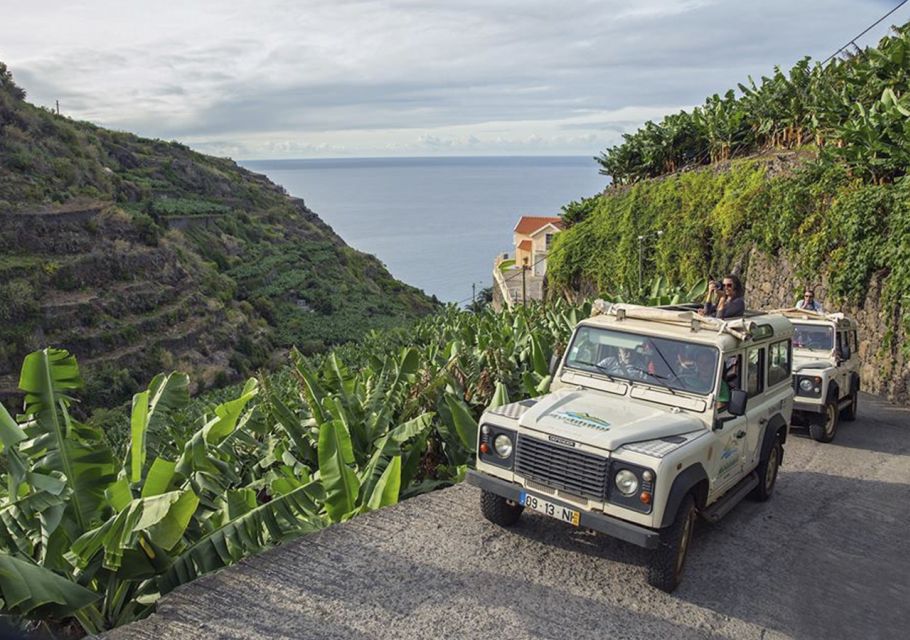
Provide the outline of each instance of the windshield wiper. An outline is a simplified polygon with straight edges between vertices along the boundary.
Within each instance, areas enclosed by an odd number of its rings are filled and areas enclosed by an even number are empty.
[[[593,362],[587,362],[579,360],[575,360],[572,364],[579,364],[596,368],[598,372],[602,374],[606,377],[612,382],[617,383],[617,379],[612,375],[609,372],[607,368]]]
[[[635,367],[629,367],[632,369],[639,372],[651,377],[658,381],[660,385],[670,391],[672,395],[676,395],[674,389],[666,382],[664,377],[641,368]]]

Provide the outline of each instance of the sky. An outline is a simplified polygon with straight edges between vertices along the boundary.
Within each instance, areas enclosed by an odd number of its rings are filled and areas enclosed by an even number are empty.
[[[295,0],[152,0],[0,0],[0,57],[33,103],[52,107],[57,99],[64,115],[145,136],[180,141],[202,152],[239,159],[461,155],[595,155],[646,121],[699,104],[706,96],[772,72],[774,65],[789,66],[806,54],[823,60],[901,0],[461,0]],[[910,2],[862,39],[860,45],[874,44],[890,25],[910,21]]]

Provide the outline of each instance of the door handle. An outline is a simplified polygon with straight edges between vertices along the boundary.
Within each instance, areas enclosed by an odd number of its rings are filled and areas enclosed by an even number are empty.
[[[739,430],[735,435],[736,440],[737,439],[741,439],[745,437],[747,432],[743,430]]]

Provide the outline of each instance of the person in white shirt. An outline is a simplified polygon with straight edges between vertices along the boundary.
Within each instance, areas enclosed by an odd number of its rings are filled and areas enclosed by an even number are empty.
[[[804,292],[803,298],[797,302],[796,309],[812,311],[818,313],[823,313],[823,306],[815,299],[814,290],[807,288]]]

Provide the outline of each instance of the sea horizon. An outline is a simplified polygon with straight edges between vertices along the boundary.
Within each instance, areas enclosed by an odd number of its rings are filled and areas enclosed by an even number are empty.
[[[492,266],[495,255],[512,252],[512,230],[521,215],[560,215],[562,205],[601,192],[608,184],[609,178],[600,174],[593,156],[562,155],[550,156],[484,156],[430,156],[272,159],[239,161],[242,167],[262,173],[307,204],[352,247],[375,256],[387,266],[394,277],[444,301],[462,303],[471,299],[473,283],[477,290],[492,285]]]

